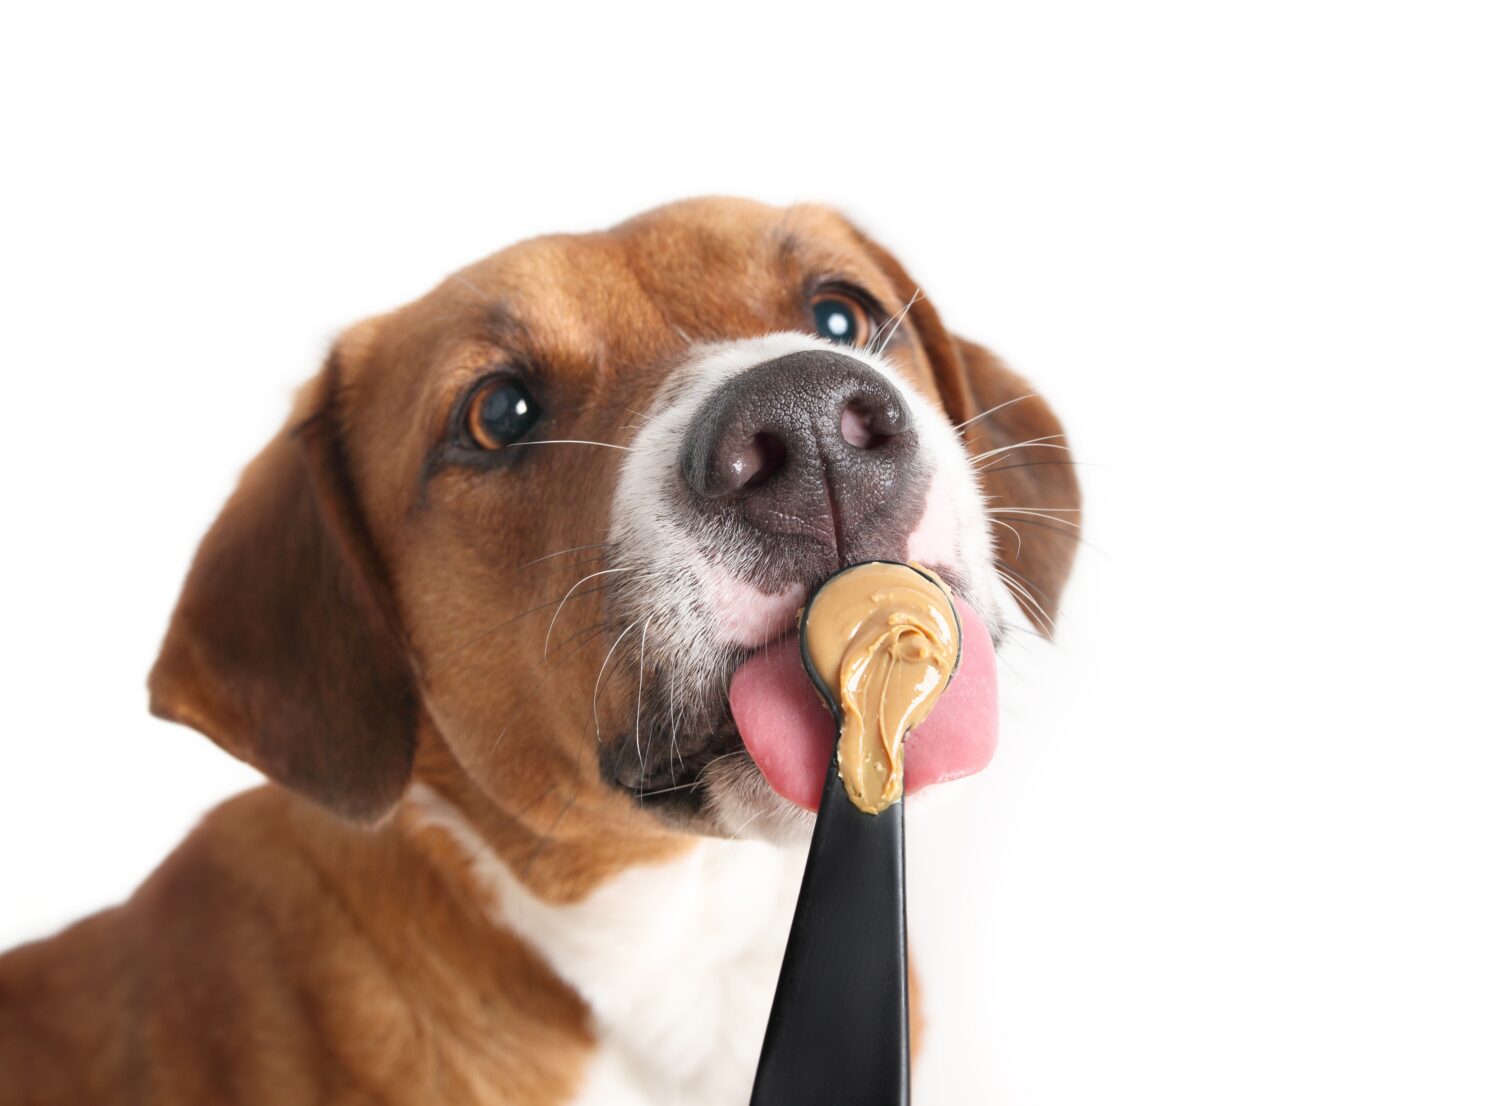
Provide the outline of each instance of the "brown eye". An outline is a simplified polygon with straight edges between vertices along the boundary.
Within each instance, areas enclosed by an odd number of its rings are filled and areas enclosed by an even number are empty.
[[[842,292],[824,291],[813,297],[811,308],[816,329],[819,335],[831,341],[847,345],[862,346],[869,342],[871,326],[869,314],[863,306],[852,297]]]
[[[526,389],[514,380],[495,380],[481,386],[470,398],[465,416],[465,427],[474,445],[483,450],[499,450],[521,438],[533,427],[540,417],[540,409]]]

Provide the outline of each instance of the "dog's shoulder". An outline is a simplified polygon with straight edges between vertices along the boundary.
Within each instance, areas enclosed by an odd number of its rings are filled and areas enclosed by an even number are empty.
[[[362,828],[345,824],[281,789],[265,788],[237,796],[210,813],[126,903],[0,958],[0,1104],[44,1102],[362,1102],[374,1097],[389,1102],[565,1102],[580,1078],[594,1043],[583,1004],[519,938],[496,927],[393,825]]]
[[[0,1103],[88,1101],[108,1106],[126,1092],[121,1082],[128,1050],[117,1030],[128,1023],[131,996],[123,966],[125,921],[120,907],[81,920],[52,938],[27,944],[0,956]]]
[[[283,797],[263,788],[234,798],[212,811],[125,903],[91,916],[58,933],[0,955],[0,1102],[208,1101],[235,1085],[251,1051],[234,1044],[248,1028],[274,1034],[274,1040],[296,1043],[306,1022],[288,996],[287,967],[277,958],[276,917],[292,874],[300,864],[285,840],[272,842]],[[306,907],[312,900],[304,896],[288,906]]]

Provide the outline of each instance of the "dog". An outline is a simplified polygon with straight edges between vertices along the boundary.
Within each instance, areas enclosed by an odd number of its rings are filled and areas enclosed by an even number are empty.
[[[873,559],[922,562],[948,580],[965,613],[966,653],[988,654],[1025,618],[1046,634],[1072,561],[1079,492],[1060,423],[1042,399],[987,349],[947,332],[935,307],[891,254],[835,211],[714,198],[666,205],[599,234],[534,238],[458,272],[417,302],[349,328],[296,400],[288,425],[251,464],[199,548],[148,683],[153,712],[201,731],[272,781],[218,806],[126,903],[0,958],[0,1103],[522,1103],[727,1103],[747,1100],[800,870],[832,734],[827,718],[754,723],[731,700],[746,660],[782,648],[808,589],[843,565]],[[908,789],[984,767],[994,727],[951,749],[919,729],[910,742]]]

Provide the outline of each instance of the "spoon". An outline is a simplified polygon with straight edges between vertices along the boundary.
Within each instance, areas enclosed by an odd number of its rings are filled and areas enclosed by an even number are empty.
[[[840,775],[838,740],[829,767],[754,1083],[750,1106],[905,1106],[909,1101],[909,1024],[904,862],[904,802],[899,798],[874,815],[856,808]],[[839,690],[828,686],[812,659],[807,622],[831,583],[877,562],[863,562],[831,576],[810,597],[798,622],[804,666],[843,734],[845,721]],[[912,584],[949,594],[935,576],[909,565],[895,565],[913,575]],[[961,623],[950,596],[947,600],[955,630]]]

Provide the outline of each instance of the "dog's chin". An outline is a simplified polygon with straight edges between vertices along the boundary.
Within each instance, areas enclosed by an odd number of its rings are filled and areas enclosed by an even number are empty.
[[[735,838],[752,838],[785,845],[804,844],[809,840],[815,819],[814,814],[792,803],[776,793],[747,752],[742,748],[710,765],[706,772],[707,805],[718,827],[717,835]]]

